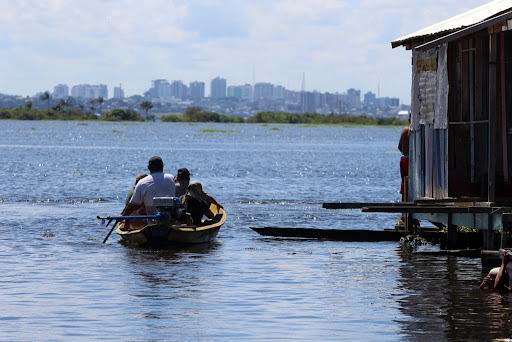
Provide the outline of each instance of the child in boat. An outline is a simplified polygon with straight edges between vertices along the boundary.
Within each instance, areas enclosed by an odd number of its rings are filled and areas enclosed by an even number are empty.
[[[204,215],[210,219],[214,219],[214,215],[209,208],[210,204],[214,204],[219,208],[223,208],[215,199],[203,191],[201,182],[195,181],[191,181],[188,186],[186,194],[181,198],[183,198],[182,202],[186,210],[192,217],[193,222],[195,226],[200,226],[202,223],[201,219]]]
[[[184,196],[188,188],[188,186],[190,182],[190,176],[193,176],[192,175],[187,168],[180,168],[177,173],[176,179],[175,182],[175,196],[178,197]]]
[[[127,195],[125,201],[125,205],[129,205],[128,204],[131,199],[133,195],[133,193],[135,189],[135,187],[139,181],[147,176],[147,174],[139,174],[136,178],[134,186],[132,188]]]

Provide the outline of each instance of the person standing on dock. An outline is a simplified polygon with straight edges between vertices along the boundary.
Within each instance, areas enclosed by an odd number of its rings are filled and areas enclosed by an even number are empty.
[[[409,162],[409,153],[410,131],[410,127],[406,126],[402,131],[400,137],[398,148],[402,155],[400,161],[401,186],[400,192],[402,195],[402,201],[406,201],[408,199],[404,197],[405,176],[406,177],[408,176]],[[410,113],[409,115],[409,123],[410,121]]]

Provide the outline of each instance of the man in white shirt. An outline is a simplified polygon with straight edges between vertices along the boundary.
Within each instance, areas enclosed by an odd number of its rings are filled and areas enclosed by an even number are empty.
[[[121,215],[124,216],[129,216],[136,210],[144,206],[147,214],[149,215],[153,214],[156,209],[153,204],[153,197],[174,197],[175,193],[175,181],[173,175],[163,173],[164,164],[162,160],[159,156],[152,156],[148,163],[148,168],[150,174],[138,182],[135,188],[132,198]]]

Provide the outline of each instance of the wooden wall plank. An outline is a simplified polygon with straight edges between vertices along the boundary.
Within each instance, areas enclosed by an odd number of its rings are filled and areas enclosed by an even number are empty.
[[[504,182],[508,182],[508,160],[507,137],[507,128],[506,105],[506,100],[505,77],[505,48],[504,35],[503,31],[500,35],[500,82],[501,90],[500,94],[501,100],[501,128],[502,154],[503,158],[502,162]]]
[[[488,109],[489,121],[489,133],[488,137],[489,141],[488,146],[488,202],[494,202],[496,197],[495,194],[495,185],[496,177],[495,173],[496,159],[496,97],[497,93],[496,84],[497,72],[496,68],[497,58],[497,34],[492,34],[489,38],[489,68],[488,89],[489,93],[488,100],[489,111]]]

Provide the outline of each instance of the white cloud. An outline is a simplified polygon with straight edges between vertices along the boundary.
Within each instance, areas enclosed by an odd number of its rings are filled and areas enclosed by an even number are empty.
[[[25,95],[31,95],[39,91],[52,88],[59,83],[66,83],[70,86],[82,83],[107,83],[112,93],[112,86],[122,83],[128,95],[145,92],[155,78],[180,79],[187,83],[198,79],[208,84],[211,78],[219,76],[226,78],[229,84],[252,83],[252,70],[255,69],[256,81],[265,81],[300,90],[303,72],[306,72],[306,86],[308,90],[343,92],[350,88],[376,92],[379,83],[382,96],[399,96],[403,102],[409,102],[410,84],[410,52],[400,49],[390,49],[392,40],[486,2],[486,0],[469,0],[462,3],[445,0],[430,2],[397,0],[384,2],[375,0],[261,0],[257,1],[209,0],[153,0],[139,1],[131,0],[109,1],[105,0],[73,1],[0,0],[0,18],[4,33],[0,38],[0,59],[5,67],[0,70],[0,92]]]

